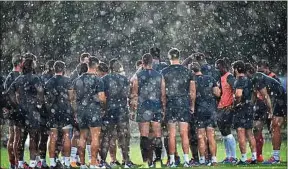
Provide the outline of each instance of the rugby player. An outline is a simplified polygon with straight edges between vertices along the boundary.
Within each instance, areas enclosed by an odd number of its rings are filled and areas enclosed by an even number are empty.
[[[226,158],[222,161],[223,164],[230,163],[235,163],[237,162],[236,149],[236,142],[234,137],[232,133],[231,134],[233,115],[232,109],[233,103],[233,88],[235,80],[235,78],[229,71],[229,67],[226,60],[224,59],[218,59],[215,63],[215,67],[220,71],[221,75],[221,79],[220,83],[221,89],[221,95],[220,100],[218,105],[217,124],[223,138],[225,149],[226,154]]]
[[[106,161],[107,154],[110,147],[112,143],[115,144],[115,142],[111,142],[113,138],[118,137],[119,145],[122,151],[122,156],[124,164],[124,168],[130,168],[134,167],[130,160],[129,154],[130,148],[129,150],[130,142],[130,134],[129,117],[128,102],[127,104],[129,93],[129,80],[125,76],[121,75],[122,70],[123,72],[123,67],[117,59],[113,59],[109,61],[110,73],[106,75],[102,78],[104,85],[104,90],[106,97],[106,112],[103,118],[102,136],[101,149],[100,153],[102,161]],[[100,69],[100,62],[99,67],[99,71],[106,71]]]
[[[79,153],[77,148],[79,141],[79,131],[80,133],[79,127],[76,121],[76,112],[74,112],[74,121],[73,130],[73,134],[71,142],[71,153],[70,158],[71,162],[70,162],[72,167],[76,167],[80,166],[79,159]],[[79,60],[80,62],[77,66],[75,70],[71,73],[70,78],[72,84],[75,79],[88,71],[88,67],[87,64],[89,61],[89,57],[91,57],[92,56],[88,53],[82,53],[80,56]],[[89,144],[88,146],[87,144],[86,149],[88,153],[88,158],[90,162],[91,158],[91,149]],[[87,142],[88,143],[90,143],[89,138]],[[62,131],[58,132],[61,133],[61,132]]]
[[[65,63],[61,61],[56,61],[54,65],[55,76],[52,77],[45,85],[45,101],[48,111],[50,112],[49,115],[48,125],[50,129],[49,153],[50,161],[50,169],[61,167],[61,164],[59,163],[56,164],[55,158],[55,154],[56,144],[58,137],[58,130],[62,130],[62,139],[63,145],[62,156],[64,156],[64,168],[70,168],[70,153],[71,149],[70,134],[70,129],[72,129],[72,121],[73,117],[70,104],[71,92],[68,93],[69,90],[72,90],[72,86],[69,78],[64,76],[65,68]]]
[[[180,64],[180,51],[174,47],[173,49],[169,50],[168,55],[171,65],[166,68],[162,70],[162,74],[165,80],[166,88],[167,105],[166,112],[166,119],[168,124],[169,138],[169,157],[170,155],[169,166],[172,167],[176,167],[175,162],[175,150],[176,144],[175,140],[176,134],[176,124],[178,124],[180,129],[180,134],[182,143],[182,147],[184,154],[184,167],[189,167],[189,156],[188,158],[189,150],[189,138],[188,134],[189,130],[189,123],[191,119],[191,115],[194,111],[195,102],[196,94],[195,83],[193,79],[193,76],[191,71]]]
[[[26,130],[29,134],[30,140],[29,146],[30,156],[30,162],[29,167],[34,168],[36,167],[36,164],[38,132],[40,125],[40,114],[39,110],[43,103],[43,88],[42,83],[40,78],[33,73],[36,66],[34,61],[30,56],[34,57],[34,55],[30,54],[25,60],[23,64],[23,74],[18,77],[11,85],[8,91],[10,98],[14,106],[19,106],[19,117],[20,115],[19,122],[23,125],[19,128]]]
[[[17,108],[15,107],[9,111],[10,113],[8,118],[9,134],[7,146],[9,160],[10,164],[10,168],[13,169],[16,167],[16,164],[19,160],[21,164],[19,167],[23,167],[23,158],[19,159],[18,152],[18,145],[20,141],[21,129],[20,131],[18,122],[19,118],[16,117],[18,113],[17,112]],[[6,92],[8,90],[10,86],[14,81],[21,73],[22,69],[21,68],[23,62],[22,57],[21,55],[16,55],[12,57],[13,70],[9,73],[3,85]],[[16,139],[14,142],[14,138]]]
[[[158,168],[161,168],[161,155],[162,151],[161,128],[161,122],[164,116],[166,104],[165,93],[165,85],[164,80],[161,74],[154,70],[152,68],[153,57],[149,54],[144,54],[142,58],[143,70],[139,71],[133,81],[132,94],[131,93],[132,105],[132,109],[137,112],[137,116],[136,120],[138,123],[140,134],[140,146],[143,160],[144,164],[143,168],[147,168],[154,165]],[[152,140],[148,138],[149,134],[150,124],[152,126],[153,134]],[[155,151],[156,158],[154,162],[152,160],[154,147]]]
[[[196,90],[197,94],[196,95],[195,112],[197,131],[198,137],[198,141],[200,156],[200,164],[203,165],[205,164],[205,159],[206,143],[209,142],[209,147],[212,157],[212,165],[214,166],[217,164],[216,151],[215,131],[215,127],[217,127],[216,122],[216,108],[217,110],[216,102],[216,98],[213,96],[220,97],[220,90],[217,85],[215,79],[211,76],[207,75],[203,75],[200,70],[200,65],[196,62],[192,62],[191,68],[195,75]]]
[[[50,111],[46,109],[45,104],[44,106],[43,104],[42,109],[40,112],[41,121],[40,125],[39,138],[38,150],[39,156],[36,157],[37,163],[37,167],[40,168],[48,168],[46,161],[47,144],[49,135],[49,128],[47,124],[48,120],[48,116],[50,113]],[[45,83],[54,76],[54,70],[53,65],[54,67],[54,62],[53,60],[49,60],[45,65],[46,70],[43,73],[40,77],[42,81],[43,86],[45,86]]]
[[[287,94],[284,89],[282,85],[276,80],[264,74],[265,73],[257,72],[255,74],[255,70],[251,65],[247,64],[246,63],[247,74],[250,78],[251,77],[254,88],[254,93],[256,96],[256,92],[260,92],[261,96],[263,97],[264,101],[267,106],[268,118],[272,119],[271,129],[272,133],[272,142],[273,150],[272,157],[267,161],[262,162],[265,164],[276,164],[280,163],[280,159],[281,137],[281,127],[284,121],[284,118],[287,114]],[[273,105],[271,100],[274,100]]]
[[[234,85],[234,104],[233,108],[234,110],[234,114],[233,123],[234,127],[237,131],[239,146],[241,154],[241,158],[237,164],[238,165],[247,165],[246,144],[246,139],[248,139],[250,145],[252,156],[252,160],[249,164],[256,164],[257,162],[256,148],[256,144],[254,136],[252,131],[253,125],[253,115],[252,96],[252,92],[253,88],[252,83],[249,78],[245,75],[245,66],[244,62],[239,60],[240,61],[237,61],[232,64],[232,68],[234,75],[236,78]]]
[[[91,159],[90,168],[96,168],[100,166],[99,162],[97,160],[97,156],[99,148],[100,142],[99,144],[102,122],[102,115],[101,104],[105,104],[106,100],[104,92],[104,89],[102,80],[96,76],[97,67],[100,61],[95,57],[90,57],[88,65],[88,71],[76,79],[75,79],[73,83],[74,91],[75,96],[72,102],[74,112],[77,112],[77,118],[80,130],[79,151],[80,161],[81,165],[80,168],[88,168],[85,164],[85,149],[89,130],[91,134]]]

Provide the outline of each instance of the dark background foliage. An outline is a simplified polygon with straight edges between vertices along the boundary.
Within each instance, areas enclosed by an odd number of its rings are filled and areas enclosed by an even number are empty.
[[[37,55],[41,64],[50,59],[63,60],[73,68],[77,63],[79,55],[83,52],[88,52],[104,61],[115,57],[120,58],[128,72],[134,71],[134,63],[152,46],[157,46],[161,48],[162,59],[166,61],[166,53],[172,47],[178,47],[182,52],[182,60],[196,51],[204,52],[212,61],[222,57],[228,57],[232,60],[239,59],[249,60],[253,59],[268,59],[276,71],[287,62],[287,2],[191,2],[75,2],[42,2],[0,2],[1,26],[1,68],[2,74],[6,74],[11,68],[11,56],[20,53],[31,52]]]

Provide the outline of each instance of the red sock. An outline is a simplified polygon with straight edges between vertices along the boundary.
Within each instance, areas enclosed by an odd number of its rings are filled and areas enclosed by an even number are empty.
[[[257,158],[261,155],[262,155],[262,152],[264,141],[262,133],[260,133],[256,135],[255,138],[256,142],[256,146]]]

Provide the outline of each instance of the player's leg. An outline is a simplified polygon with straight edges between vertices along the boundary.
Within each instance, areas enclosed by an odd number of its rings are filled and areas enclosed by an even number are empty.
[[[116,125],[114,124],[110,124],[110,123],[105,121],[103,124],[103,126],[101,130],[101,148],[100,153],[101,159],[103,163],[106,162],[107,155],[109,150],[110,144],[110,140],[112,139],[114,130],[116,127]]]
[[[90,167],[93,166],[99,166],[99,164],[97,160],[97,155],[99,150],[100,144],[101,127],[90,127],[91,141],[91,162]],[[109,146],[108,147],[109,149]]]
[[[200,157],[200,161],[199,161],[201,165],[204,165],[205,163],[205,161],[206,157],[205,159],[206,145],[207,141],[206,140],[206,132],[204,127],[203,129],[200,125],[197,130],[198,146]]]
[[[189,140],[189,123],[187,122],[179,122],[179,127],[181,140],[182,142],[182,146],[184,161],[184,165],[189,165],[189,147],[190,149]]]
[[[124,167],[129,168],[131,168],[135,165],[131,162],[130,155],[130,139],[131,135],[130,134],[130,130],[129,121],[124,122],[118,123],[117,128],[117,133],[119,140],[119,145],[122,151],[122,156],[124,164]]]
[[[14,124],[13,120],[9,120],[9,124],[8,133],[9,131],[7,146],[8,156],[10,164],[9,168],[10,167],[12,169],[14,169],[16,164],[14,151],[13,147],[15,134],[14,129]]]
[[[91,139],[91,134],[89,131],[88,133],[87,144],[86,142],[87,146],[86,144],[86,151],[88,156],[88,160],[90,164],[91,162],[91,141],[92,137]]]
[[[169,158],[169,163],[170,167],[172,165],[174,165],[175,161],[175,157],[176,141],[176,125],[175,121],[173,124],[173,122],[169,122],[168,124],[169,140],[168,144],[169,146],[169,154],[170,160]]]
[[[195,117],[192,117],[190,124],[190,131],[189,135],[190,145],[190,149],[192,153],[192,160],[190,161],[190,165],[197,165],[199,162],[198,147],[197,130],[196,125],[196,121]]]
[[[111,161],[110,165],[113,166],[115,166],[120,165],[119,161],[118,161],[116,156],[117,152],[117,148],[116,141],[118,138],[117,133],[116,136],[114,132],[113,135],[113,136],[110,142],[109,152]]]
[[[36,167],[36,157],[38,153],[37,151],[38,147],[37,143],[38,144],[37,140],[40,140],[38,139],[39,135],[39,129],[37,128],[32,127],[28,129],[29,137],[30,139],[29,144],[30,158],[30,162],[29,166],[32,168]]]
[[[153,133],[153,145],[155,152],[156,157],[155,160],[157,166],[156,167],[156,168],[161,167],[161,160],[162,147],[162,143],[161,134],[162,136],[161,127],[161,123],[159,122],[152,122],[151,125],[152,125]],[[160,163],[158,163],[159,161]]]
[[[45,167],[47,167],[46,159],[47,145],[48,140],[49,136],[48,131],[49,129],[45,126],[41,126],[40,129],[40,134],[39,132],[40,137],[39,144],[38,143],[38,148],[40,159],[40,163],[37,164],[38,168]]]
[[[264,142],[263,133],[262,135],[263,131],[264,124],[262,120],[256,120],[258,121],[254,121],[254,125],[253,132],[256,143],[256,147],[257,161],[259,162],[263,162],[262,150],[263,148]]]
[[[245,128],[239,128],[241,127],[237,128],[237,133],[239,145],[239,148],[241,153],[241,157],[240,161],[237,163],[241,164],[239,162],[243,163],[246,163],[247,159],[246,148],[246,133]]]
[[[246,129],[246,136],[249,142],[250,147],[252,155],[252,162],[251,160],[250,164],[256,164],[257,162],[257,158],[256,147],[256,143],[253,132],[252,133],[252,129]]]
[[[88,135],[89,129],[87,128],[80,128],[80,136],[79,140],[78,149],[80,161],[81,166],[84,166],[85,164],[85,155],[86,143]]]
[[[150,139],[147,137],[149,136],[150,122],[139,122],[138,124],[140,135],[140,146],[142,157],[143,162],[144,164],[148,164],[150,162],[149,159],[149,153],[151,148]]]
[[[71,165],[72,167],[76,167],[78,166],[77,164],[78,158],[77,156],[78,152],[77,154],[78,150],[78,146],[80,135],[80,131],[78,125],[79,124],[75,124],[73,130],[73,135],[71,141],[71,153],[70,157]]]
[[[68,125],[62,128],[63,135],[62,139],[63,145],[62,155],[64,159],[64,166],[66,167],[70,167],[70,158],[71,148],[70,131],[72,127],[72,125]]]
[[[18,162],[18,168],[22,168],[29,167],[27,163],[25,162],[24,161],[24,154],[25,142],[27,138],[28,134],[27,130],[24,126],[24,124],[19,124],[14,126],[15,135],[13,148],[16,155],[16,159]]]
[[[50,140],[49,138],[48,148],[50,161],[50,168],[52,167],[56,167],[55,154],[57,144],[58,136],[58,130],[55,128],[51,128],[50,131],[49,136]]]
[[[217,146],[215,138],[215,129],[211,126],[210,128],[209,125],[206,129],[206,134],[207,136],[210,153],[211,153],[212,165],[216,165],[217,164],[217,160],[216,156]]]

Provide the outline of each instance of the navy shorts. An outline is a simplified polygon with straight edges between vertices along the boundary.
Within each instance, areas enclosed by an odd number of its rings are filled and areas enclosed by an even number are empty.
[[[252,129],[253,127],[253,119],[254,121],[253,114],[253,109],[251,104],[244,104],[234,109],[233,124],[233,128],[236,129],[241,128],[248,129]]]
[[[254,111],[254,120],[259,121],[261,121],[266,122],[266,121],[268,117],[268,108],[264,101],[264,100],[257,99],[255,106],[256,108]]]
[[[173,98],[167,99],[166,117],[165,120],[168,123],[182,122],[186,122],[189,123],[191,119],[190,106],[189,97],[176,97],[178,98]]]
[[[196,117],[196,128],[198,129],[211,127],[209,128],[215,128],[217,127],[216,123],[216,119],[212,116],[203,116],[199,117]]]
[[[77,111],[77,115],[78,125],[80,129],[89,129],[89,127],[101,127],[102,125],[102,120],[100,107],[92,109],[91,108],[79,107]]]
[[[108,122],[112,124],[112,123],[114,124],[123,123],[129,121],[129,111],[127,107],[120,107],[118,108],[108,109],[103,118],[102,117],[103,121],[104,122]]]
[[[161,103],[159,102],[149,101],[147,101],[140,104],[137,110],[137,115],[136,120],[138,123],[147,122],[161,122],[163,117],[161,110]]]
[[[232,113],[231,109],[221,108],[222,109],[218,109],[217,116],[217,124],[219,128],[231,128],[233,120],[233,111]]]
[[[287,115],[287,102],[286,104],[284,100],[275,100],[275,103],[273,111],[273,115],[279,117],[286,117]]]

